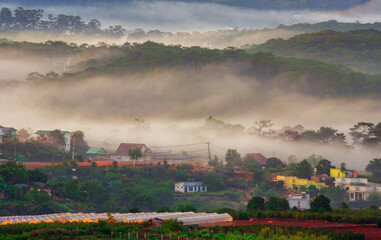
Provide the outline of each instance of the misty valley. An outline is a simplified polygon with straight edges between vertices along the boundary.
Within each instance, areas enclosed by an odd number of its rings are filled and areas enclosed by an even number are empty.
[[[240,239],[371,239],[381,238],[381,41],[381,20],[374,10],[381,9],[381,2],[376,0],[320,1],[180,1],[100,1],[10,1],[0,0],[0,239]],[[266,15],[277,16],[267,22],[258,19]],[[223,21],[216,12],[227,13]],[[209,17],[202,13],[207,9],[212,10]]]

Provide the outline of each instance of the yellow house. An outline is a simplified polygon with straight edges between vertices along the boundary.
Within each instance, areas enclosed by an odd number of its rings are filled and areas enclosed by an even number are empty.
[[[353,171],[349,170],[343,171],[340,169],[335,169],[331,168],[330,171],[330,177],[335,178],[357,178],[357,171]]]
[[[317,187],[319,189],[323,187],[329,187],[324,183],[318,183],[318,182],[306,179],[299,179],[298,177],[294,176],[277,176],[275,181],[283,181],[286,189],[293,189],[294,185],[295,186],[299,188],[302,186],[306,187],[307,188],[311,185],[313,185]]]
[[[335,169],[331,168],[330,171],[330,177],[335,178],[345,178],[345,172],[340,170],[341,169]]]

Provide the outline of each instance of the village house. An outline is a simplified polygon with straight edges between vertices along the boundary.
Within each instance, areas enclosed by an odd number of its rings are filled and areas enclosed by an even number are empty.
[[[245,157],[244,158],[244,159],[251,158],[255,159],[255,160],[259,165],[263,167],[266,166],[267,158],[263,155],[260,153],[247,153]]]
[[[53,139],[50,133],[53,131],[49,130],[40,130],[35,133],[36,137],[36,140],[40,142],[45,144],[50,145],[53,143]],[[64,145],[64,149],[66,152],[70,152],[71,146],[71,133],[68,131],[61,131],[61,133],[64,137],[65,141]]]
[[[300,193],[302,194],[291,194],[287,199],[291,208],[295,207],[298,209],[303,210],[310,209],[310,195],[305,193],[305,192]]]
[[[111,159],[115,161],[133,161],[133,160],[129,155],[130,150],[139,149],[140,149],[142,156],[140,159],[148,159],[151,152],[152,152],[145,144],[129,143],[121,143],[115,153],[111,155]]]
[[[175,183],[174,190],[176,192],[186,193],[191,192],[207,192],[207,186],[205,185],[201,182],[177,182],[179,183]]]
[[[381,184],[369,182],[365,185],[351,185],[347,187],[347,197],[348,201],[368,200],[372,194],[375,194],[381,197]]]
[[[315,174],[311,176],[311,180],[316,182],[319,183],[324,183],[329,186],[333,186],[333,180],[335,180],[326,174]]]
[[[7,139],[14,139],[16,138],[16,134],[17,130],[11,127],[6,127],[0,126],[0,143],[2,143]]]
[[[277,175],[274,181],[283,181],[284,183],[285,188],[291,190],[295,188],[296,186],[299,190],[303,185],[306,189],[307,188],[311,185],[317,186],[315,187],[318,189],[319,189],[323,187],[327,187],[328,186],[324,183],[321,183],[311,180],[299,178],[295,176],[285,176]]]
[[[102,160],[109,159],[110,157],[110,155],[106,150],[101,147],[91,147],[85,154],[85,158],[91,160]]]
[[[352,171],[348,170],[342,171],[341,169],[337,169],[331,168],[330,171],[330,177],[335,178],[357,178],[357,173],[356,171]]]

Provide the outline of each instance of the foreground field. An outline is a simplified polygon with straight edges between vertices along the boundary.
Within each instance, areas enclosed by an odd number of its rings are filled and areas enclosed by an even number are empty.
[[[234,221],[234,225],[240,226],[257,225],[255,224],[264,225],[289,226],[297,226],[305,228],[314,228],[329,229],[340,232],[343,231],[349,231],[355,233],[360,233],[365,235],[365,240],[376,240],[381,239],[381,228],[377,228],[374,224],[353,224],[332,222],[313,220],[307,220],[285,219],[251,219],[250,221],[240,220]]]
[[[257,225],[224,226],[206,227],[200,227],[196,226],[184,227],[181,223],[174,220],[168,220],[163,222],[158,226],[153,222],[150,221],[141,223],[117,223],[111,218],[106,221],[100,221],[96,223],[62,223],[58,222],[34,224],[22,224],[6,225],[0,226],[0,239],[101,239],[176,239],[181,240],[212,239],[216,240],[223,239],[234,239],[247,240],[251,239],[262,240],[268,239],[277,240],[298,240],[302,239],[319,240],[365,240],[365,235],[346,231],[334,231],[330,229],[314,228],[305,228],[293,226]]]

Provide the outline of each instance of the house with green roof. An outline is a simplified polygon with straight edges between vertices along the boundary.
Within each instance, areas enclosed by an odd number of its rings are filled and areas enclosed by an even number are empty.
[[[110,154],[104,149],[101,147],[91,147],[85,154],[87,159],[94,160],[103,160],[108,159],[110,158]]]
[[[7,139],[15,139],[17,135],[17,130],[14,128],[10,127],[6,127],[0,126],[0,143],[1,143]]]
[[[49,145],[51,145],[53,141],[51,134],[51,132],[54,130],[40,130],[35,133],[36,137],[36,140],[42,143]],[[65,140],[64,149],[66,152],[70,152],[71,146],[71,133],[68,131],[60,131],[62,135],[63,135]]]

